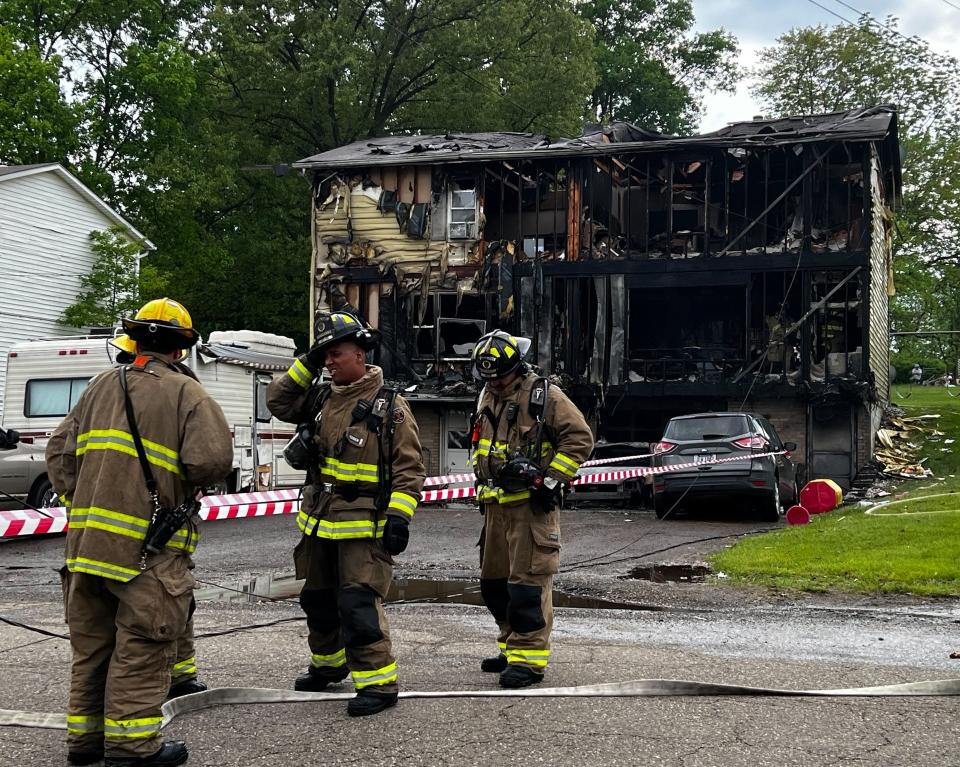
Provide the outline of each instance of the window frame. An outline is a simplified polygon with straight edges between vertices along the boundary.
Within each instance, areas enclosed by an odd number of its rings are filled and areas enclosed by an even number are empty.
[[[27,380],[24,389],[24,398],[23,415],[27,418],[61,418],[66,416],[76,405],[85,390],[92,380],[94,376],[72,376],[67,377],[33,378]],[[60,413],[31,414],[31,385],[35,383],[62,383],[63,381],[69,384],[67,403],[67,411]],[[74,400],[74,387],[79,381],[85,385]]]

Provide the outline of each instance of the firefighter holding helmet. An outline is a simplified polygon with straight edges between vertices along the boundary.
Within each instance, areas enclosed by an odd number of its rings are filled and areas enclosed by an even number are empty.
[[[297,358],[287,373],[274,379],[267,391],[268,407],[277,418],[298,424],[297,434],[284,452],[289,464],[308,472],[297,522],[303,536],[294,551],[296,577],[305,580],[299,599],[307,618],[311,665],[294,681],[296,690],[319,691],[350,676],[358,693],[348,704],[349,716],[373,715],[397,703],[398,674],[383,606],[393,575],[393,556],[405,551],[409,535],[408,525],[418,505],[425,476],[417,425],[405,400],[393,390],[385,387],[381,368],[366,364],[365,353],[376,346],[379,334],[350,313],[331,314],[311,351]],[[319,382],[318,375],[325,366],[331,382]]]
[[[184,633],[189,616],[194,582],[191,556],[199,539],[192,500],[197,488],[222,481],[232,468],[233,453],[230,431],[220,407],[194,378],[184,374],[176,361],[200,338],[185,307],[167,297],[149,302],[131,319],[123,319],[124,330],[135,345],[134,361],[97,376],[49,440],[45,457],[53,486],[69,510],[64,582],[65,613],[70,630],[72,665],[67,721],[68,765],[170,767],[187,761],[188,751],[182,742],[161,742],[162,705],[167,695],[178,638]]]
[[[531,341],[497,330],[482,337],[472,353],[475,372],[485,384],[478,401],[472,435],[471,461],[477,476],[477,497],[485,519],[481,542],[481,594],[498,625],[498,654],[481,662],[482,671],[498,673],[501,687],[522,688],[541,681],[550,658],[550,636],[552,625],[552,578],[558,572],[561,543],[557,504],[559,493],[569,484],[593,447],[593,435],[581,412],[560,389],[530,370],[523,359]]]

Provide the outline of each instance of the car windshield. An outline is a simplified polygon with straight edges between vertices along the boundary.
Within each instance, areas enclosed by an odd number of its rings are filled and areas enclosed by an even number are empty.
[[[590,457],[595,460],[606,460],[646,454],[650,450],[646,444],[628,443],[612,443],[603,445],[596,445]]]
[[[750,431],[749,422],[745,415],[731,414],[678,419],[670,421],[664,434],[664,439],[680,441],[705,440],[721,439],[746,433]]]

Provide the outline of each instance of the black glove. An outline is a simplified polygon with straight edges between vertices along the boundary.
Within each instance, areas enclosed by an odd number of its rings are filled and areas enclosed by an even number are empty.
[[[497,478],[498,485],[508,492],[518,492],[537,489],[541,486],[545,476],[541,468],[526,457],[515,456],[502,466]]]
[[[325,365],[325,361],[326,349],[320,349],[316,346],[313,346],[305,355],[306,363],[312,370],[314,372],[321,370]]]
[[[409,539],[409,524],[407,520],[401,517],[394,515],[388,515],[386,519],[382,540],[384,549],[392,556],[402,553],[407,547]]]

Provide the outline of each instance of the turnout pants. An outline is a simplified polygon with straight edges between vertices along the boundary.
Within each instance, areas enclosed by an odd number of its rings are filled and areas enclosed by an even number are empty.
[[[162,720],[161,709],[169,687],[177,639],[184,631],[192,598],[193,579],[188,556],[172,556],[125,583],[87,574],[64,572],[64,598],[72,651],[71,683],[68,710],[68,747],[71,752],[104,752],[109,756],[144,756],[156,752],[162,745],[159,735]]]
[[[481,541],[481,594],[499,629],[498,645],[510,664],[523,665],[542,673],[550,660],[550,636],[553,620],[552,581],[559,568],[560,543],[559,512],[555,510],[543,514],[527,503],[505,507],[497,504],[484,504],[484,529]]]
[[[397,666],[392,651],[388,626],[383,606],[392,579],[393,561],[383,548],[380,540],[368,539],[333,540],[304,535],[294,551],[297,578],[306,579],[300,595],[300,603],[307,617],[312,672],[336,680],[343,677],[345,666],[350,672],[356,689],[382,693],[397,693]]]
[[[176,684],[194,680],[198,676],[195,654],[193,617],[196,607],[196,603],[191,594],[187,623],[183,634],[177,639],[174,660],[171,673],[171,684]]]

